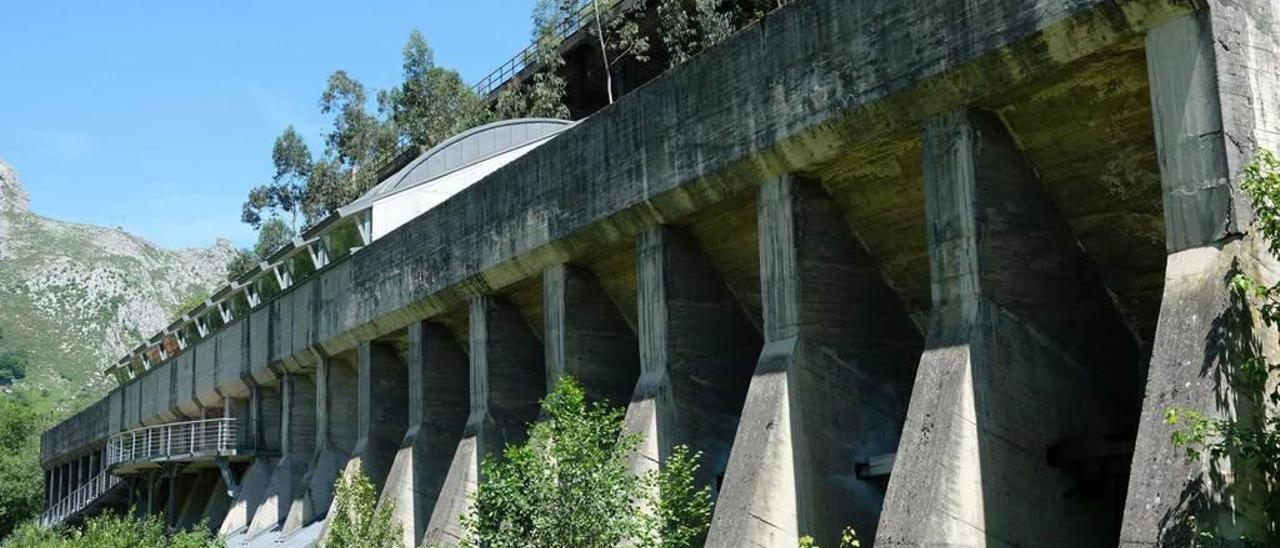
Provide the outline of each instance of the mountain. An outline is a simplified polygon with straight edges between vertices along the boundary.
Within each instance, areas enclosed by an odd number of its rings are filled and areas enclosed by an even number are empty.
[[[21,355],[28,364],[26,378],[3,389],[26,396],[36,408],[65,413],[104,394],[115,383],[101,375],[102,369],[172,322],[177,306],[207,293],[226,278],[226,265],[235,252],[230,242],[221,239],[208,249],[166,250],[121,230],[53,220],[30,211],[29,198],[14,168],[0,159],[0,355]]]

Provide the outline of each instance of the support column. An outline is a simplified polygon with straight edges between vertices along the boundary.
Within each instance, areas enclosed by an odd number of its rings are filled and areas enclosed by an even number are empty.
[[[470,302],[469,355],[470,411],[461,441],[455,453],[439,499],[433,511],[426,533],[426,544],[456,545],[464,533],[457,518],[469,509],[469,500],[480,481],[479,464],[486,456],[499,454],[506,444],[523,442],[526,438],[525,425],[538,418],[539,402],[546,390],[543,348],[515,307],[503,297],[476,296]]]
[[[543,274],[545,341],[548,389],[553,389],[560,376],[569,374],[579,381],[592,401],[606,401],[615,406],[626,406],[634,390],[639,372],[638,345],[635,334],[589,270],[564,264],[547,267]]]
[[[865,538],[874,538],[884,494],[884,482],[856,478],[853,466],[896,451],[922,343],[920,335],[866,250],[850,234],[834,202],[816,185],[788,177],[762,185],[758,202],[758,218],[765,346],[759,358],[733,446],[722,493],[717,504],[707,546],[794,546],[800,536],[811,535],[820,546],[838,545],[842,528],[851,525]]]
[[[1227,539],[1262,530],[1257,499],[1229,487],[1232,482],[1248,483],[1229,460],[1206,457],[1194,463],[1168,441],[1174,427],[1163,423],[1168,409],[1195,409],[1213,419],[1257,419],[1261,394],[1244,391],[1233,385],[1233,368],[1243,360],[1259,356],[1274,364],[1280,358],[1274,333],[1255,324],[1246,306],[1229,287],[1231,278],[1241,272],[1269,285],[1277,281],[1276,265],[1259,236],[1248,231],[1251,215],[1246,194],[1239,188],[1242,172],[1260,146],[1276,152],[1280,127],[1280,83],[1276,9],[1273,2],[1230,3],[1211,0],[1208,8],[1168,23],[1148,33],[1146,48],[1154,125],[1161,172],[1168,249],[1165,282],[1132,465],[1120,545],[1130,547],[1189,545],[1188,517],[1194,515],[1202,528]]]
[[[255,448],[255,457],[240,479],[240,491],[218,528],[218,535],[225,536],[252,523],[259,509],[263,507],[271,494],[272,477],[280,458],[281,444],[281,415],[280,391],[278,387],[260,385],[253,381],[250,385],[249,412],[250,437]]]
[[[642,436],[632,467],[637,471],[653,469],[678,443],[704,455],[696,479],[699,486],[708,485],[718,494],[756,358],[761,348],[761,338],[708,259],[688,233],[676,228],[659,227],[640,233],[637,248],[638,333],[641,375],[627,412],[626,429]]]
[[[451,463],[460,455],[474,454],[474,443],[462,439],[469,412],[468,365],[467,356],[446,328],[438,324],[422,321],[408,326],[408,413],[409,425],[383,489],[380,504],[394,503],[395,507],[394,519],[402,531],[405,546],[419,546],[423,543],[433,512],[438,506],[445,516],[458,516],[464,509],[465,497],[444,497]]]
[[[349,361],[336,357],[321,356],[318,361],[313,395],[314,439],[314,453],[301,484],[302,495],[294,499],[283,527],[283,533],[288,534],[313,521],[328,512],[334,496],[334,484],[354,451],[359,427],[359,391],[357,370]]]
[[[43,479],[45,510],[48,510],[53,505],[54,499],[54,483],[52,470],[47,469],[43,471]]]
[[[302,480],[307,470],[308,463],[315,450],[316,430],[315,381],[309,376],[296,373],[286,373],[281,381],[281,415],[280,432],[281,458],[274,468],[265,500],[254,514],[248,532],[249,536],[277,527],[287,517],[293,501],[301,496]]]
[[[365,473],[373,487],[375,496],[380,496],[385,481],[394,463],[398,449],[407,429],[409,380],[408,368],[392,346],[378,341],[361,342],[358,351],[358,381],[357,440],[351,457],[344,466],[342,477],[345,482],[359,470]],[[336,509],[332,500],[328,512],[331,516]]]
[[[904,430],[891,477],[875,544],[894,546],[1115,546],[1118,535],[1119,497],[1108,498],[1108,490],[1093,490],[1073,471],[1048,464],[1048,448],[1067,439],[1132,431],[1141,394],[1138,343],[1129,335],[1099,277],[1072,235],[1066,221],[997,118],[980,112],[955,112],[926,119],[923,130],[922,151],[933,304],[925,352],[921,357]]]

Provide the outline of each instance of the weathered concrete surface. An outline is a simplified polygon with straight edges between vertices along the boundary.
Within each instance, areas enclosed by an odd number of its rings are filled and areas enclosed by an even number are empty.
[[[612,405],[626,405],[634,390],[639,371],[638,346],[634,332],[605,293],[594,274],[584,268],[560,264],[548,267],[543,274],[543,304],[548,388],[553,386],[563,374],[571,375],[581,383],[593,401],[608,401]]]
[[[695,480],[718,493],[751,376],[751,371],[761,345],[759,336],[708,259],[688,233],[676,228],[660,227],[641,233],[637,247],[639,330],[641,375],[626,415],[626,430],[642,436],[632,467],[637,470],[651,469],[668,456],[674,446],[682,444],[704,455]]]
[[[331,355],[462,303],[476,287],[502,288],[586,249],[624,241],[649,225],[676,219],[781,173],[812,170],[879,136],[913,127],[925,113],[996,101],[1007,90],[1052,73],[1135,36],[1186,7],[1159,0],[1116,3],[1100,1],[1039,2],[868,2],[853,9],[843,0],[806,0],[787,7],[576,127],[355,255],[300,283],[253,314],[253,371],[272,363],[312,359],[308,350],[318,343]],[[256,341],[270,339],[265,362]],[[271,310],[262,326],[256,320],[263,309]],[[214,343],[206,339],[195,344],[198,350]]]
[[[1169,254],[1162,304],[1130,477],[1121,546],[1182,546],[1189,542],[1186,518],[1195,513],[1202,524],[1227,539],[1259,530],[1256,501],[1248,493],[1224,491],[1223,483],[1237,479],[1234,464],[1224,459],[1190,463],[1182,450],[1168,443],[1172,427],[1162,422],[1167,409],[1195,409],[1215,418],[1248,417],[1257,407],[1257,394],[1243,393],[1232,383],[1232,366],[1248,356],[1263,356],[1273,363],[1278,357],[1275,332],[1257,327],[1228,285],[1237,272],[1271,284],[1277,280],[1277,266],[1255,236],[1238,236],[1247,229],[1250,214],[1246,195],[1239,189],[1241,171],[1258,147],[1275,148],[1280,77],[1277,73],[1277,14],[1273,2],[1233,3],[1211,2],[1208,10],[1169,23],[1150,32],[1146,43],[1168,231]]]
[[[221,536],[225,536],[248,526],[253,520],[255,515],[267,499],[276,459],[268,457],[257,457],[250,465],[239,479],[240,485],[240,491],[236,499],[232,502],[216,532]]]
[[[815,184],[789,177],[762,185],[758,205],[765,347],[760,355],[741,417],[707,546],[791,546],[801,535],[810,535],[821,545],[838,545],[842,528],[852,525],[864,538],[874,538],[884,494],[882,483],[856,478],[853,464],[896,451],[921,345],[919,333],[865,249],[851,237],[835,203]]]
[[[359,472],[363,472],[373,486],[375,497],[380,497],[383,485],[392,467],[408,422],[408,395],[409,373],[405,363],[391,346],[380,342],[361,343],[357,353],[358,379],[357,440],[350,457],[343,466],[340,481],[349,481]],[[331,493],[331,501],[326,513],[330,515],[338,509]]]
[[[458,518],[469,509],[469,499],[481,481],[479,464],[486,457],[499,455],[506,443],[520,443],[527,438],[527,425],[538,418],[539,402],[546,391],[546,375],[542,345],[513,305],[503,297],[477,296],[470,301],[469,316],[470,412],[461,438],[458,442],[426,529],[425,542],[456,546],[464,534]]]
[[[282,524],[289,515],[294,501],[303,495],[304,477],[308,471],[308,465],[316,448],[317,430],[315,407],[316,383],[310,376],[296,374],[286,374],[281,381],[281,458],[273,468],[265,500],[254,513],[248,531],[249,536],[273,529]]]
[[[314,452],[302,483],[304,490],[300,497],[293,500],[283,527],[283,534],[289,534],[325,515],[331,506],[334,493],[334,483],[344,469],[354,451],[359,433],[359,378],[357,366],[340,357],[324,357],[318,360],[314,390],[314,405],[311,416],[315,422]]]
[[[1051,467],[1046,456],[1049,446],[1077,436],[1132,430],[1138,404],[1140,360],[1136,341],[1127,333],[1095,269],[1076,244],[1063,217],[998,120],[985,113],[963,112],[940,115],[925,122],[922,136],[934,309],[876,539],[879,546],[987,545],[1066,546],[1114,546],[1118,530],[1116,501],[1075,494],[1078,480],[1064,469]]]
[[[394,504],[394,522],[401,528],[405,546],[417,546],[422,543],[434,509],[440,497],[458,442],[462,438],[469,411],[469,376],[467,356],[445,327],[425,321],[410,325],[408,332],[408,427],[382,491],[379,504]]]

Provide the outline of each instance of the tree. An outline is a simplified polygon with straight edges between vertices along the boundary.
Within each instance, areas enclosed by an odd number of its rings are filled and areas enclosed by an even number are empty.
[[[601,0],[591,0],[592,18],[591,32],[597,39],[605,72],[608,103],[613,104],[615,98],[613,82],[614,67],[625,59],[630,58],[640,62],[647,61],[649,46],[647,38],[640,32],[638,19],[643,13],[644,2],[629,3],[613,1],[609,6],[602,6]],[[611,8],[613,12],[609,14],[602,14],[602,9]]]
[[[736,3],[719,0],[694,0],[691,6],[683,0],[660,0],[657,10],[659,19],[658,37],[669,53],[669,66],[673,67],[682,64],[701,51],[723,41],[736,30],[735,15],[740,19],[740,24],[744,25],[759,17],[746,17],[740,12],[735,11]],[[755,11],[748,1],[748,10]]]
[[[339,477],[335,484],[335,512],[330,521],[327,533],[321,544],[321,548],[396,548],[400,546],[400,533],[393,522],[394,504],[390,503],[379,506],[373,485],[361,467],[357,466],[354,472],[347,477]]]
[[[432,51],[419,31],[413,30],[403,50],[403,84],[388,91],[379,93],[379,108],[387,113],[399,136],[424,150],[456,134],[483,123],[488,120],[488,112],[483,100],[465,83],[457,72],[434,65]]]
[[[279,217],[271,217],[259,227],[257,242],[252,249],[240,249],[227,265],[228,277],[233,280],[238,278],[272,255],[277,250],[289,243],[295,236],[294,230]],[[182,313],[190,309],[182,309]]]
[[[10,397],[0,397],[0,538],[6,537],[21,524],[39,513],[43,502],[43,475],[38,463],[39,442],[38,437],[42,422],[31,408]]]
[[[710,501],[709,487],[695,488],[693,477],[699,456],[689,456],[687,449],[677,448],[660,473],[637,475],[629,470],[629,457],[638,445],[638,436],[622,434],[623,410],[599,403],[587,404],[584,390],[570,378],[564,377],[542,403],[545,420],[532,425],[527,443],[507,446],[501,459],[486,458],[482,465],[483,481],[475,495],[471,511],[462,520],[468,534],[463,546],[510,547],[610,547],[628,543],[648,547],[699,546],[709,525]]]
[[[1210,418],[1197,409],[1167,409],[1166,422],[1177,427],[1171,435],[1171,443],[1185,449],[1188,460],[1198,461],[1207,456],[1214,460],[1229,459],[1237,473],[1227,488],[1243,507],[1251,505],[1261,510],[1262,538],[1241,538],[1246,545],[1280,546],[1280,416],[1272,411],[1280,404],[1280,384],[1274,383],[1280,364],[1268,363],[1260,352],[1246,351],[1232,354],[1224,365],[1231,389],[1240,396],[1235,418]],[[1245,170],[1240,186],[1251,198],[1255,227],[1273,256],[1280,256],[1280,160],[1263,149]],[[1280,326],[1280,284],[1266,285],[1239,271],[1231,281],[1238,319],[1224,322],[1229,337],[1245,340],[1252,338],[1255,315],[1268,327]],[[1222,541],[1212,529],[1213,523],[1202,525],[1193,513],[1186,518],[1189,540],[1198,546],[1219,545]]]
[[[305,200],[312,162],[310,150],[291,124],[276,139],[273,145],[272,159],[275,171],[270,184],[256,187],[250,191],[248,198],[242,208],[242,221],[256,228],[261,225],[263,209],[291,215],[291,228],[296,231],[299,213]]]

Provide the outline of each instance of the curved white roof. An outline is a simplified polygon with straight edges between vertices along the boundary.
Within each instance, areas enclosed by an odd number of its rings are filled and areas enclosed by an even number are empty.
[[[549,137],[573,125],[570,121],[546,118],[527,118],[500,121],[470,129],[436,145],[378,184],[359,198],[339,210],[339,216],[346,216],[369,207],[379,199],[429,182],[461,169]]]

